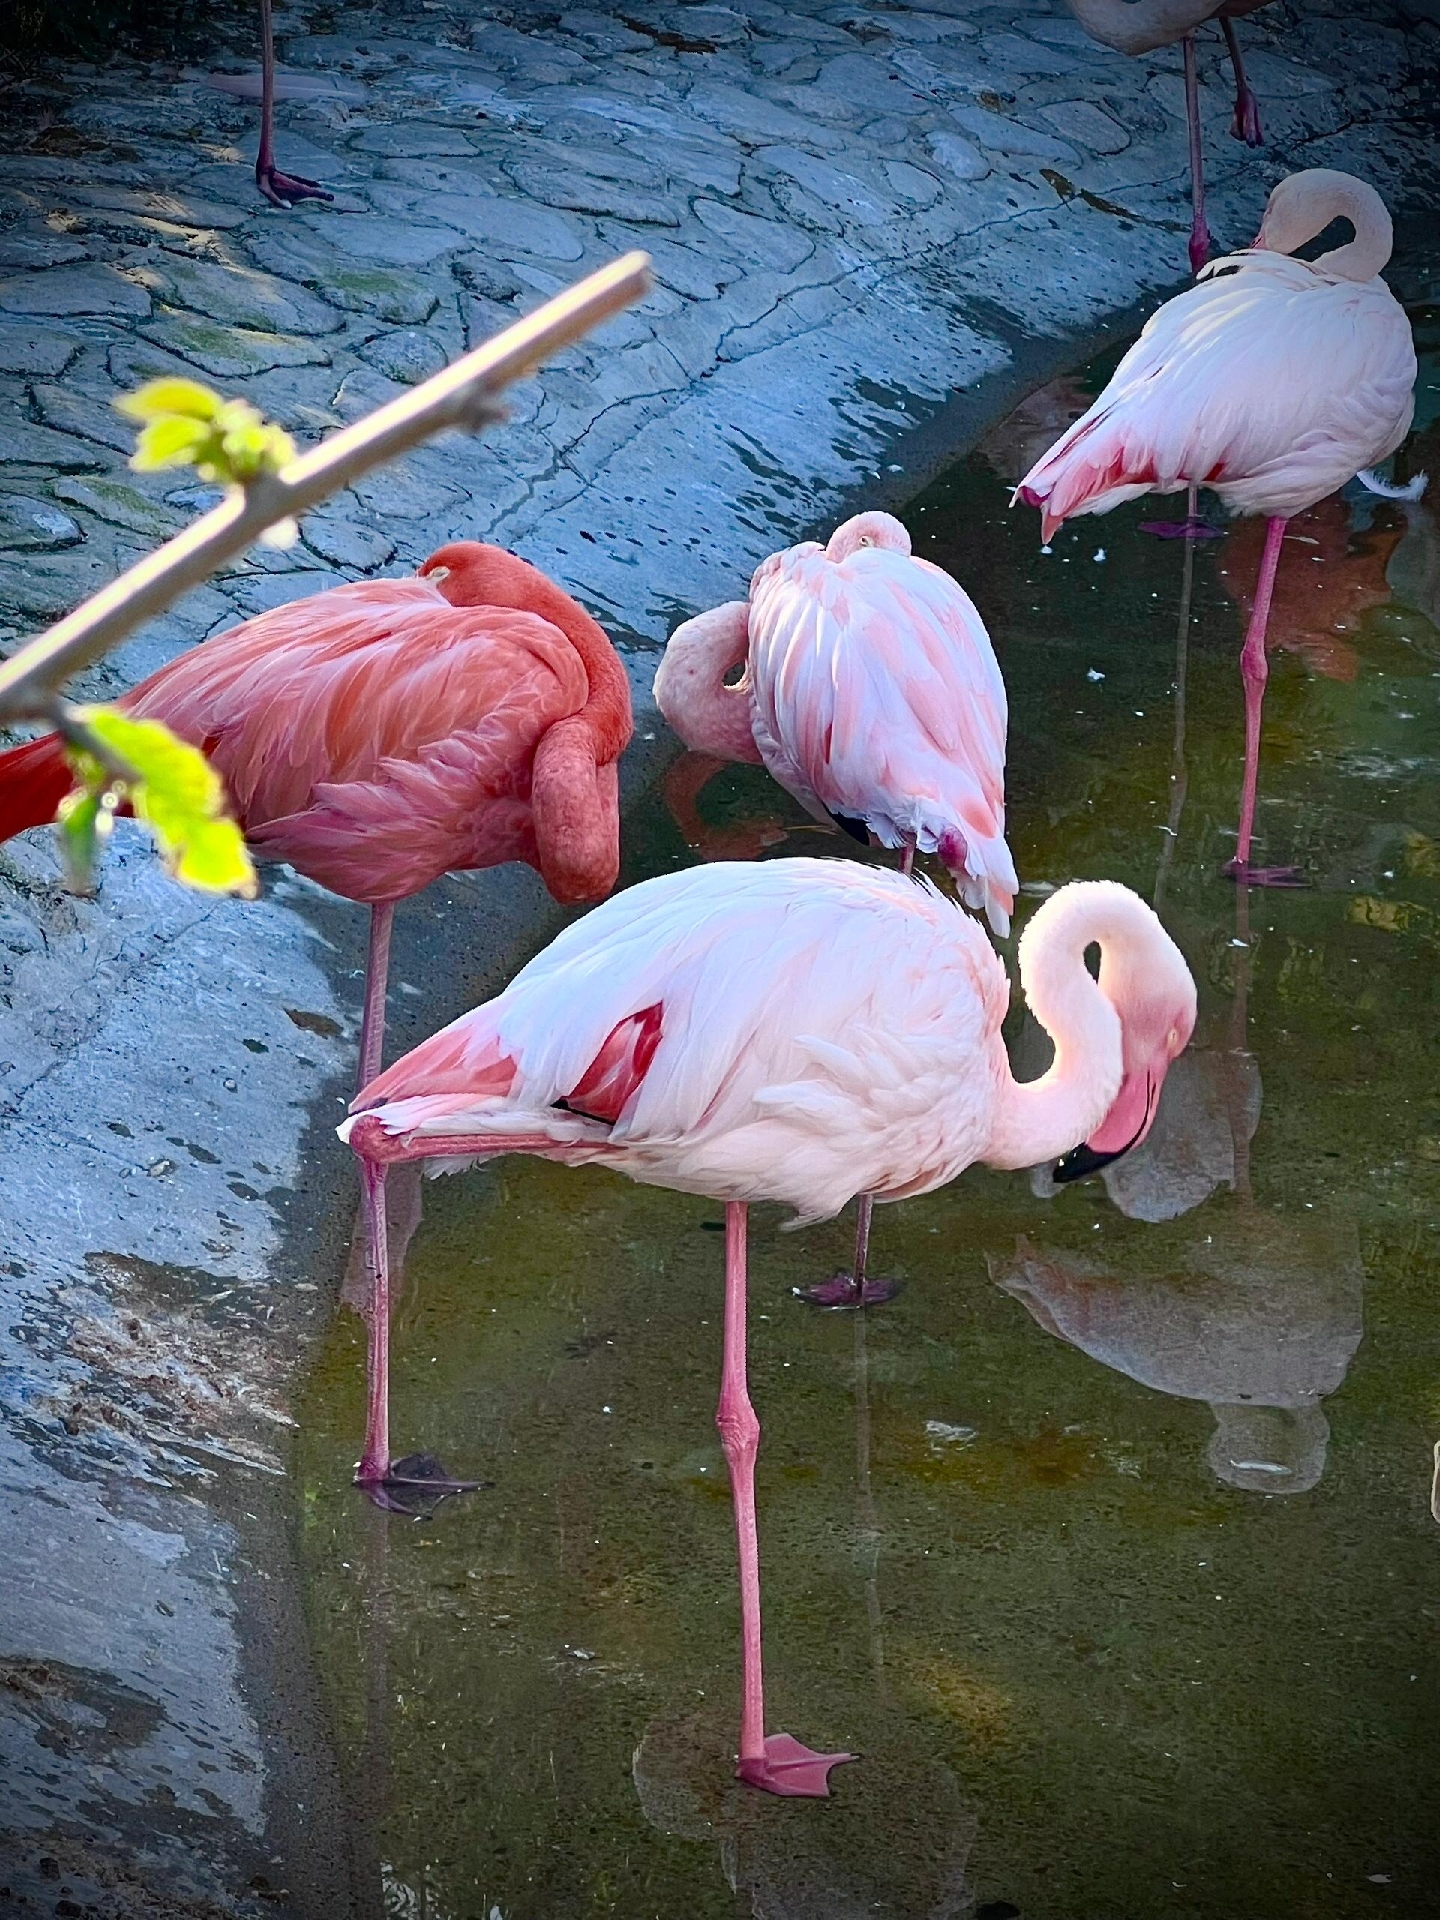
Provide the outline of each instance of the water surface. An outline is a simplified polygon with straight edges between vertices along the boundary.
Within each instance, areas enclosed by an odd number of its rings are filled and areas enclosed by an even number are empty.
[[[1307,889],[1239,896],[1219,872],[1232,850],[1243,735],[1237,656],[1260,541],[1253,525],[1191,550],[1141,533],[1154,502],[1067,527],[1042,554],[1033,513],[1006,513],[1006,484],[1098,385],[1099,366],[1039,394],[908,510],[916,547],[965,583],[992,629],[1011,696],[1009,826],[1028,911],[1064,880],[1109,875],[1158,901],[1200,984],[1200,1024],[1146,1147],[1106,1177],[1054,1195],[1045,1177],[973,1170],[948,1190],[877,1214],[875,1265],[906,1282],[897,1302],[864,1318],[809,1315],[789,1293],[847,1260],[850,1220],[783,1235],[777,1209],[752,1221],[752,1391],[765,1428],[758,1473],[771,1728],[862,1752],[827,1803],[778,1803],[730,1783],[739,1629],[727,1484],[712,1420],[719,1373],[722,1246],[718,1205],[520,1159],[428,1186],[395,1335],[394,1430],[494,1485],[420,1524],[375,1515],[346,1486],[364,1419],[360,1324],[340,1315],[306,1398],[299,1465],[312,1622],[357,1810],[363,1871],[384,1883],[387,1910],[439,1920],[563,1920],[564,1916],[1096,1920],[1327,1920],[1440,1912],[1436,1827],[1439,1529],[1429,1510],[1433,1443],[1440,1437],[1440,1083],[1436,1076],[1440,927],[1440,537],[1430,511],[1347,494],[1294,523],[1276,602],[1256,857],[1304,867]],[[762,772],[678,761],[632,826],[626,881],[707,857],[853,851],[811,827]],[[1426,358],[1417,428],[1395,470],[1440,469],[1435,315],[1416,314]],[[1017,1012],[1011,1049],[1033,1071],[1044,1044]]]

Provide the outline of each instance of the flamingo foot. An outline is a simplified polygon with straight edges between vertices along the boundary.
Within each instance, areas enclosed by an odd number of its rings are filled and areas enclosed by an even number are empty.
[[[494,1482],[468,1481],[452,1479],[433,1454],[419,1453],[403,1457],[382,1468],[361,1461],[353,1482],[376,1507],[413,1517],[425,1517],[442,1499],[492,1486]]]
[[[258,190],[274,206],[290,208],[302,201],[311,199],[333,203],[334,195],[314,181],[302,176],[290,176],[281,171],[271,162],[262,164],[257,162],[255,177]]]
[[[1140,531],[1161,539],[1207,539],[1224,537],[1225,529],[1214,525],[1199,517],[1187,517],[1184,521],[1174,522],[1148,521],[1140,524]]]
[[[1242,85],[1237,92],[1231,128],[1231,136],[1252,148],[1258,148],[1265,144],[1260,119],[1258,98],[1248,85]]]
[[[810,1749],[787,1734],[778,1734],[765,1737],[763,1757],[740,1758],[736,1768],[736,1777],[747,1784],[781,1797],[830,1797],[829,1773],[836,1765],[854,1761],[858,1756],[845,1752],[820,1753]]]
[[[853,1310],[861,1307],[880,1306],[894,1299],[902,1289],[902,1282],[868,1277],[858,1286],[852,1273],[842,1271],[826,1281],[810,1287],[793,1289],[794,1296],[807,1305],[826,1310]]]
[[[1258,867],[1236,858],[1225,864],[1224,873],[1238,884],[1247,886],[1298,889],[1307,887],[1309,882],[1299,869],[1290,866]]]

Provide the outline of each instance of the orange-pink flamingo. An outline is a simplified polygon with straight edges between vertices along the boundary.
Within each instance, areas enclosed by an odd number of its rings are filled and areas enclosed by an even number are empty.
[[[724,1354],[717,1420],[729,1468],[739,1555],[744,1667],[738,1777],[777,1794],[822,1796],[841,1753],[819,1753],[765,1729],[754,1477],[760,1430],[746,1384],[746,1229],[748,1204],[767,1199],[792,1206],[798,1224],[833,1216],[858,1192],[893,1201],[942,1186],[974,1162],[1019,1169],[1082,1147],[1078,1170],[1062,1161],[1059,1178],[1090,1170],[1145,1138],[1167,1070],[1194,1030],[1196,989],[1183,959],[1152,910],[1126,889],[1107,881],[1066,885],[1042,904],[1019,942],[1019,975],[1031,1009],[1056,1046],[1050,1070],[1026,1085],[1013,1080],[1000,1031],[1010,1000],[1005,969],[974,921],[929,883],[851,862],[791,859],[756,864],[718,863],[660,876],[615,896],[561,933],[499,996],[444,1028],[359,1092],[341,1132],[361,1159],[376,1290],[370,1321],[369,1415],[360,1479],[382,1487],[389,1472],[385,1169],[397,1161],[426,1160],[437,1172],[520,1151],[570,1165],[602,1163],[645,1183],[706,1195],[726,1204]],[[1092,943],[1101,950],[1098,979],[1085,966]]]
[[[1180,41],[1182,51],[1192,190],[1192,226],[1188,248],[1192,272],[1198,273],[1209,259],[1212,243],[1205,212],[1203,157],[1194,35],[1195,28],[1209,20],[1218,19],[1230,54],[1237,88],[1231,135],[1253,148],[1263,145],[1258,102],[1246,76],[1233,22],[1269,3],[1264,0],[1128,0],[1066,0],[1072,14],[1094,39],[1132,57]]]
[[[389,946],[395,906],[448,871],[523,861],[536,868],[558,901],[598,900],[614,886],[619,862],[617,759],[632,731],[628,683],[621,663],[599,625],[536,567],[496,547],[459,541],[432,554],[414,578],[351,583],[267,612],[178,656],[119,700],[125,713],[162,722],[205,753],[221,776],[247,840],[258,857],[284,861],[338,895],[371,906],[371,920],[358,1085],[374,1078],[382,1059]],[[0,756],[0,839],[50,820],[73,781],[60,740],[50,733]]]
[[[938,854],[968,906],[984,910],[998,935],[1006,935],[1018,881],[1004,834],[1004,774],[1007,710],[1004,685],[984,623],[966,593],[942,569],[912,555],[909,532],[890,514],[868,511],[845,522],[823,547],[810,541],[770,557],[754,572],[748,601],[728,603],[686,622],[673,634],[655,680],[656,704],[691,749],[764,766],[816,819],[835,822],[857,839],[900,849],[902,871],[908,873],[916,850]],[[872,1207],[861,1196],[853,1271],[800,1292],[806,1303],[831,1309],[876,1304],[894,1296],[895,1283],[866,1277]]]
[[[1320,168],[1290,176],[1272,191],[1254,248],[1211,264],[1197,286],[1160,307],[1090,409],[1023,478],[1016,497],[1040,508],[1045,541],[1070,516],[1101,513],[1140,495],[1209,486],[1233,513],[1265,515],[1268,528],[1241,662],[1246,712],[1245,770],[1236,852],[1226,871],[1245,884],[1295,884],[1293,868],[1256,868],[1250,863],[1266,666],[1266,627],[1287,521],[1360,474],[1379,492],[1386,489],[1365,472],[1397,449],[1411,426],[1417,365],[1409,320],[1380,275],[1393,250],[1391,218],[1374,187],[1342,173]],[[1355,238],[1311,262],[1292,257],[1295,251],[1340,216],[1352,222]]]

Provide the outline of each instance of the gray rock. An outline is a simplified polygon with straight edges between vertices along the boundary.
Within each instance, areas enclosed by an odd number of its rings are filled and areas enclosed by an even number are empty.
[[[1064,138],[1096,153],[1111,154],[1123,151],[1130,143],[1130,137],[1122,125],[1107,112],[1087,101],[1071,100],[1052,104],[1038,109],[1038,116]]]
[[[109,185],[88,184],[65,188],[62,198],[67,207],[127,213],[163,222],[177,227],[206,230],[227,230],[246,224],[259,209],[259,202],[252,208],[243,209],[223,201],[209,199],[177,189],[142,190]]]
[[[335,391],[332,402],[334,410],[343,422],[351,422],[405,394],[404,385],[367,366],[359,366],[346,373]]]
[[[852,173],[799,149],[778,145],[764,149],[763,159],[768,167],[798,184],[838,215],[843,223],[855,223],[863,227],[877,226],[893,219],[897,210],[895,203],[866,185]]]
[[[33,390],[35,402],[46,425],[107,447],[128,456],[134,449],[136,428],[107,403],[67,386],[37,384]]]
[[[540,161],[517,161],[506,169],[523,194],[542,204],[592,214],[612,216],[640,224],[677,227],[681,219],[671,198],[648,194],[610,180],[597,178],[590,174]]]
[[[433,336],[417,329],[398,329],[375,337],[360,348],[361,355],[369,363],[392,380],[411,385],[418,384],[446,366],[448,357]]]
[[[0,311],[27,315],[143,317],[151,311],[150,296],[143,287],[106,264],[92,263],[85,265],[59,266],[0,281]]]
[[[239,611],[243,619],[310,597],[316,593],[344,584],[344,576],[330,570],[292,568],[278,572],[256,571],[237,574],[226,578],[223,583],[223,594]]]
[[[27,621],[51,621],[62,616],[109,582],[115,572],[113,549],[108,540],[93,538],[68,550],[49,553],[27,553],[20,565],[0,566],[0,608]]]
[[[702,118],[727,130],[747,145],[756,146],[775,141],[792,141],[817,145],[833,151],[845,146],[844,135],[735,86],[703,80],[697,82],[688,96],[688,107]]]
[[[708,254],[653,236],[633,236],[620,229],[606,227],[601,232],[606,244],[622,251],[641,243],[650,254],[655,278],[662,285],[691,300],[709,300],[715,298],[725,284],[736,276],[734,269],[727,270],[716,261],[713,252]]]
[[[435,195],[429,205],[434,214],[507,259],[522,254],[563,261],[576,261],[583,257],[584,247],[573,225],[556,212],[518,200],[476,195]]]
[[[927,110],[931,103],[912,88],[883,53],[846,52],[827,62],[813,84],[821,92],[839,96],[849,103],[870,113],[893,113],[908,117]]]
[[[560,31],[579,39],[596,52],[606,54],[646,49],[654,43],[649,35],[635,32],[608,15],[582,10],[570,10],[561,15],[558,23]]]
[[[1077,163],[1079,156],[1075,148],[1066,142],[981,107],[956,106],[950,108],[952,118],[984,147],[994,152],[1044,160]]]
[[[936,130],[925,135],[924,143],[934,159],[954,178],[969,181],[983,178],[992,171],[990,162],[973,142],[958,134],[942,130]]]
[[[216,376],[232,379],[278,367],[312,364],[329,365],[330,353],[315,340],[291,338],[279,333],[253,331],[174,313],[162,315],[141,330],[155,344]]]
[[[32,465],[67,472],[93,471],[111,465],[108,456],[74,436],[17,418],[0,416],[0,464]]]
[[[91,480],[58,479],[51,488],[57,498],[81,507],[105,521],[158,542],[166,540],[177,531],[182,523],[180,516],[156,498],[150,497],[130,480],[108,475]]]
[[[203,314],[224,325],[283,335],[324,335],[342,326],[341,313],[309,292],[264,273],[202,261],[168,256],[136,268],[137,277],[169,303]]]
[[[59,329],[20,322],[0,322],[0,372],[56,376],[64,371],[82,344],[79,335]]]
[[[459,256],[452,264],[454,273],[461,283],[475,293],[496,302],[509,300],[522,291],[522,283],[509,268],[475,252],[468,252]]]
[[[51,502],[24,495],[0,492],[0,551],[52,551],[79,544],[84,538],[82,530],[76,522]]]
[[[385,267],[351,263],[319,237],[292,221],[282,231],[269,222],[247,235],[247,251],[260,265],[315,287],[330,304],[342,310],[363,312],[379,319],[406,324],[421,324],[431,316],[439,300],[434,289],[416,276]]]
[[[353,259],[391,267],[411,268],[427,266],[448,251],[465,244],[463,235],[451,226],[424,224],[408,218],[402,221],[356,216],[340,218],[322,215],[310,216],[318,228],[322,226],[324,239],[337,254]]]
[[[434,456],[428,460],[416,453],[355,483],[353,491],[364,506],[382,520],[398,519],[419,520],[457,506],[468,497],[465,490],[438,478]]]
[[[737,259],[784,272],[792,270],[810,256],[814,249],[811,239],[782,223],[763,219],[706,199],[697,199],[692,209],[703,226],[723,241]]]
[[[883,170],[889,184],[898,195],[923,207],[933,205],[944,193],[943,185],[933,174],[905,162],[884,161]]]
[[[354,151],[367,154],[410,157],[465,156],[474,154],[474,146],[459,129],[408,121],[391,125],[375,125],[364,129],[350,144]]]
[[[12,230],[0,233],[0,270],[37,269],[67,264],[86,258],[86,249],[81,243],[52,234],[36,234]]]
[[[670,45],[678,41],[691,43],[695,51],[741,44],[747,39],[749,30],[745,18],[737,11],[728,8],[704,5],[671,6],[656,4],[656,0],[638,0],[638,4],[627,6],[625,16],[659,35],[673,36]]]
[[[390,560],[395,553],[395,544],[386,534],[352,520],[315,513],[305,519],[302,529],[304,544],[325,560],[345,571],[368,572]]]

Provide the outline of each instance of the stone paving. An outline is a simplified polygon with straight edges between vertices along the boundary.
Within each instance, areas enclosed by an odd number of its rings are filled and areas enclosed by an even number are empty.
[[[333,187],[335,205],[275,211],[253,189],[254,101],[192,72],[70,70],[10,94],[13,130],[0,141],[0,648],[39,628],[187,521],[210,497],[186,478],[128,473],[129,432],[109,402],[148,376],[195,373],[254,402],[305,441],[356,417],[624,248],[645,247],[656,263],[653,295],[520,390],[507,428],[435,444],[314,514],[289,553],[259,550],[146,631],[89,682],[108,693],[236,618],[362,574],[405,570],[444,540],[472,535],[514,546],[572,587],[630,652],[645,737],[654,649],[681,616],[739,593],[758,559],[865,499],[894,499],[917,481],[924,427],[965,391],[978,426],[989,394],[1063,364],[1067,341],[1183,282],[1188,183],[1178,51],[1131,60],[1098,47],[1048,0],[625,6],[568,10],[400,0],[386,7],[281,10],[280,165]],[[227,1529],[187,1494],[207,1486],[203,1440],[272,1467],[283,1398],[242,1434],[216,1412],[283,1368],[305,1314],[281,1306],[283,1356],[255,1344],[276,1286],[282,1196],[296,1181],[308,1120],[325,1140],[354,1041],[361,922],[283,880],[258,907],[207,903],[171,888],[132,829],[120,829],[98,902],[65,896],[46,834],[0,851],[0,1117],[4,1124],[6,1302],[24,1338],[0,1329],[7,1476],[60,1514],[0,1653],[82,1667],[97,1624],[67,1589],[95,1586],[89,1506],[116,1473],[149,1484],[147,1516],[111,1530],[109,1579],[122,1595],[151,1568],[164,1617],[110,1621],[110,1676],[157,1706],[154,1731],[94,1788],[105,1845],[162,1790],[180,1798],[152,1870],[233,1906],[236,1862],[261,1843],[260,1736],[243,1696]],[[1243,244],[1276,177],[1302,164],[1349,166],[1415,212],[1437,174],[1422,111],[1440,54],[1432,0],[1267,7],[1240,28],[1270,143],[1258,156],[1229,139],[1230,77],[1218,35],[1201,38],[1202,99],[1216,236]],[[464,980],[430,974],[408,1008],[424,1031],[540,925],[540,889],[513,872],[455,884],[424,911],[464,944]],[[144,1294],[144,1275],[183,1268],[198,1295],[238,1287],[223,1367],[200,1323]],[[38,1834],[74,1796],[65,1767],[12,1797],[11,1817]],[[26,1718],[0,1715],[0,1754],[11,1780],[32,1780]],[[203,1793],[173,1771],[176,1752],[207,1739],[221,1757]],[[143,1369],[122,1338],[137,1286],[147,1301]]]

